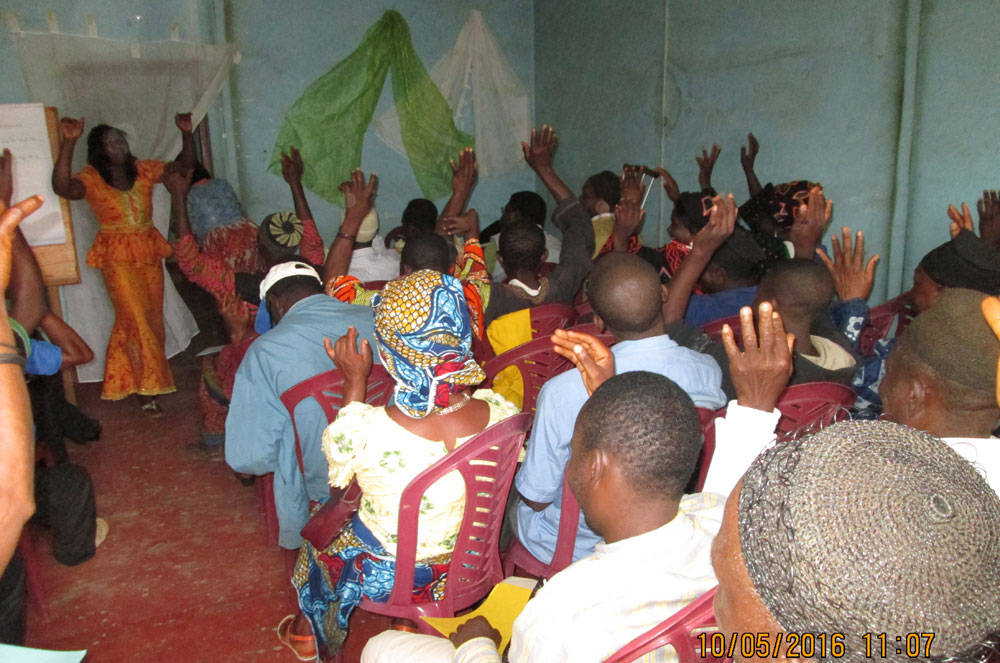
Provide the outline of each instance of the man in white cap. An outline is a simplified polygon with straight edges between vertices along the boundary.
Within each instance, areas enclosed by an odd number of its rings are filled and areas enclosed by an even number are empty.
[[[400,275],[399,254],[393,249],[385,249],[383,240],[377,233],[379,226],[379,218],[374,206],[365,217],[354,241],[351,259],[351,273],[363,282],[389,280],[396,278]]]
[[[301,542],[299,533],[309,517],[309,501],[323,499],[329,495],[327,463],[320,444],[321,434],[327,424],[325,415],[315,400],[307,399],[296,410],[305,477],[299,468],[291,419],[279,398],[286,390],[307,379],[334,367],[324,349],[323,338],[335,340],[353,327],[358,335],[373,344],[373,316],[370,308],[345,304],[324,294],[320,276],[312,266],[302,262],[283,262],[271,268],[260,287],[260,297],[275,326],[253,342],[238,369],[226,425],[225,455],[227,463],[237,472],[258,475],[274,472],[274,495],[279,525],[279,543],[283,548],[298,549]]]

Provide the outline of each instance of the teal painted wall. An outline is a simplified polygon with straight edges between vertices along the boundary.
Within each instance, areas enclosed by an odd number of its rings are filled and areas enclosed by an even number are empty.
[[[775,0],[735,3],[724,0],[660,0],[627,7],[597,0],[548,0],[536,3],[536,116],[562,130],[558,165],[565,178],[577,187],[587,174],[605,168],[618,169],[623,161],[661,159],[685,190],[697,188],[695,153],[717,141],[723,148],[713,181],[718,190],[734,192],[740,201],[748,196],[738,154],[749,130],[762,142],[756,170],[762,182],[807,178],[821,181],[836,205],[831,230],[845,224],[865,231],[870,246],[882,254],[874,299],[892,296],[911,284],[911,272],[924,253],[948,238],[945,211],[948,202],[973,201],[984,188],[1000,186],[996,155],[1000,152],[996,109],[1000,107],[1000,44],[994,37],[1000,22],[990,3],[921,2],[844,0],[834,3]],[[643,237],[650,245],[666,241],[664,195],[650,200]],[[916,49],[916,76],[907,80],[904,64],[907,44]],[[917,29],[907,35],[907,16],[916,9]],[[664,46],[668,55],[665,99],[662,64]],[[898,231],[889,230],[899,196]],[[904,107],[904,84],[915,100],[909,109]],[[912,154],[898,149],[912,139]]]
[[[409,23],[414,47],[428,71],[452,46],[471,9],[479,9],[519,79],[528,90],[533,89],[533,17],[531,0],[439,0],[431,4],[415,0],[364,2],[301,0],[291,5],[265,0],[229,0],[227,6],[229,39],[236,44],[243,57],[232,76],[232,101],[242,198],[254,219],[273,211],[292,208],[287,186],[281,178],[266,172],[275,138],[285,112],[310,83],[333,67],[356,48],[366,30],[388,9],[397,9]],[[408,200],[422,196],[408,162],[383,143],[370,127],[365,139],[361,166],[366,172],[376,170],[380,179],[377,205],[383,233],[395,226]],[[503,177],[481,179],[470,203],[479,210],[484,225],[498,218],[500,209],[514,190],[534,188],[533,174],[526,168]],[[318,225],[328,241],[332,238],[343,212],[307,191]],[[392,104],[391,83],[387,80],[375,116]],[[435,201],[440,209],[446,200]]]

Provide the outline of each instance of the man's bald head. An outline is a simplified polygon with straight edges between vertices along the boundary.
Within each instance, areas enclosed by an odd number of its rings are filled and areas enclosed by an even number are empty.
[[[638,257],[628,253],[614,252],[606,254],[596,261],[589,283],[589,296],[594,310],[615,337],[622,339],[634,338],[663,333],[662,306],[662,290],[657,272],[650,264]]]

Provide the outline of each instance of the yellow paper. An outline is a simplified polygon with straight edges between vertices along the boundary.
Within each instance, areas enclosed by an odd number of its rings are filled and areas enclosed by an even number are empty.
[[[451,618],[421,616],[429,625],[446,637],[454,633],[460,625],[478,616],[483,616],[501,634],[500,653],[505,650],[511,638],[514,620],[520,614],[530,597],[536,581],[532,579],[514,577],[506,579],[494,587],[485,601],[475,610],[462,616]]]

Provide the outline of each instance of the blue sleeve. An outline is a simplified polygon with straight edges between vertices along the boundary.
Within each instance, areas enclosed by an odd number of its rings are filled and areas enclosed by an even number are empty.
[[[570,442],[577,413],[580,408],[567,401],[565,389],[559,390],[561,380],[554,380],[543,386],[538,399],[535,418],[525,458],[515,478],[516,488],[523,497],[534,502],[550,503],[559,495],[565,469],[571,454]]]
[[[27,360],[24,369],[24,373],[34,375],[54,375],[60,370],[62,363],[62,350],[58,346],[46,341],[33,339],[31,343],[31,353]]]
[[[280,444],[284,437],[288,416],[267,382],[261,361],[261,355],[252,346],[237,371],[226,426],[225,454],[227,462],[233,470],[244,473],[261,475],[276,471],[278,467]]]
[[[836,327],[848,338],[853,348],[857,351],[861,332],[868,323],[870,316],[870,309],[866,301],[858,297],[847,301],[836,301],[831,304],[827,312],[827,316]]]

